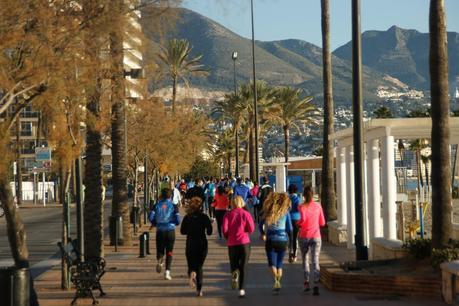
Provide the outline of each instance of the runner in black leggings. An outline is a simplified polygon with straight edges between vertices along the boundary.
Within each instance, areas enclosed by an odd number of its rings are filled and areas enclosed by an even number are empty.
[[[196,287],[198,297],[202,296],[203,265],[208,251],[208,244],[206,235],[212,235],[212,226],[210,218],[202,212],[202,200],[198,197],[193,197],[190,201],[189,205],[187,209],[187,214],[183,220],[180,231],[182,235],[187,235],[186,246],[186,255],[188,267],[188,274],[190,278],[190,284],[192,287]]]

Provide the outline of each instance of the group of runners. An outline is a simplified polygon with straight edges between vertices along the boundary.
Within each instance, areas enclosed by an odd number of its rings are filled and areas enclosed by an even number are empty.
[[[286,253],[291,264],[297,260],[297,251],[298,245],[301,255],[304,278],[303,289],[306,293],[312,289],[314,296],[319,294],[318,283],[320,278],[319,257],[321,246],[320,227],[326,225],[321,205],[313,201],[313,189],[307,185],[300,195],[294,184],[288,186],[288,193],[274,192],[267,178],[262,178],[263,184],[259,186],[247,179],[239,178],[235,180],[224,178],[218,181],[210,177],[210,179],[197,179],[190,185],[183,181],[176,184],[162,185],[160,199],[154,206],[149,215],[149,220],[156,229],[157,273],[163,272],[166,280],[172,280],[171,271],[176,227],[180,226],[180,233],[186,236],[186,256],[190,286],[196,289],[197,297],[203,296],[203,268],[208,250],[207,236],[211,236],[213,232],[213,223],[216,219],[218,239],[225,239],[228,249],[231,274],[231,288],[238,291],[238,296],[242,298],[246,295],[245,288],[246,272],[250,254],[251,235],[257,226],[261,237],[265,242],[265,249],[269,270],[273,278],[273,293],[278,294],[282,286],[283,264]],[[182,221],[179,210],[179,205],[184,205],[185,213]],[[311,260],[312,272],[310,268]]]

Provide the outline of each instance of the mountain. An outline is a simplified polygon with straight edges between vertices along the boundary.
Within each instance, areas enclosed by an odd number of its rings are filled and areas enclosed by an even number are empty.
[[[196,78],[191,80],[193,86],[202,88],[232,90],[233,86],[233,62],[231,55],[233,51],[238,51],[238,58],[236,64],[236,77],[239,82],[248,82],[252,77],[252,57],[251,40],[242,37],[207,17],[186,9],[179,9],[179,21],[170,37],[187,39],[193,47],[193,54],[203,54],[202,62],[210,71],[210,75],[206,78]],[[256,55],[256,75],[258,80],[264,80],[273,85],[288,85],[304,89],[307,94],[314,95],[318,101],[322,99],[322,61],[321,48],[307,42],[291,39],[287,40],[268,42],[257,41],[255,49]],[[335,100],[337,104],[350,104],[352,92],[351,62],[332,55]],[[389,88],[400,89],[400,83],[368,67],[364,67],[363,71],[364,75],[364,96],[366,101],[377,101],[380,99],[375,95],[377,87],[382,86]],[[151,28],[155,23],[147,15],[141,19],[145,34],[155,45],[158,41]]]
[[[430,88],[429,65],[429,34],[416,31],[403,29],[396,26],[393,26],[386,31],[367,31],[362,34],[362,63],[367,66],[382,73],[388,74],[398,79],[408,85],[415,88],[427,90]],[[452,90],[457,76],[459,76],[459,33],[448,32],[449,73]],[[348,60],[352,59],[352,41],[335,50],[333,54],[343,59]]]

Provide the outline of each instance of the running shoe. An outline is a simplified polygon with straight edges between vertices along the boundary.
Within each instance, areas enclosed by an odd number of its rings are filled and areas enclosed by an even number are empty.
[[[319,296],[320,295],[319,290],[320,289],[316,286],[314,286],[313,289],[313,295],[315,296]]]
[[[246,290],[242,289],[240,290],[239,291],[239,298],[244,298],[245,296],[245,291]]]
[[[164,279],[167,280],[172,280],[172,278],[169,270],[166,270],[164,275]]]
[[[202,297],[203,295],[203,294],[202,290],[201,290],[197,291],[196,297],[197,296],[198,297]]]
[[[161,273],[163,266],[163,258],[160,258],[157,263],[156,267],[156,271],[157,273]]]
[[[195,288],[196,286],[196,272],[192,271],[190,274],[190,277],[189,284],[191,288]]]
[[[233,271],[232,274],[231,287],[234,291],[235,290],[238,288],[239,282],[239,271],[237,270]]]
[[[306,292],[310,291],[310,286],[308,281],[306,281],[304,282],[303,291]]]

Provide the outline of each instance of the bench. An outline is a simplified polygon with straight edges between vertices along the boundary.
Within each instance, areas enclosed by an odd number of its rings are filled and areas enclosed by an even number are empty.
[[[81,261],[79,252],[77,246],[76,240],[72,240],[70,239],[68,244],[64,245],[60,242],[58,242],[58,246],[64,259],[65,259],[68,265],[69,269],[70,280],[76,286],[76,292],[74,298],[71,303],[71,305],[75,305],[78,298],[83,297],[91,297],[94,305],[99,303],[94,296],[92,290],[100,290],[100,298],[106,294],[101,287],[100,280],[105,273],[105,269],[106,263],[104,258],[86,258],[85,261]]]

